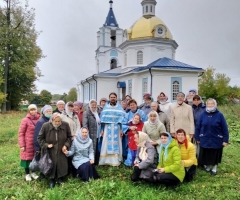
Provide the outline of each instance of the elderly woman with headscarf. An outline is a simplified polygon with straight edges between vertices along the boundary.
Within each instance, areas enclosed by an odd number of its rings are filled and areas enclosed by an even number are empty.
[[[158,114],[156,111],[151,111],[148,115],[148,121],[145,122],[142,131],[148,135],[150,139],[151,140],[149,140],[154,147],[155,145],[158,151],[160,143],[160,133],[165,132],[166,132],[166,130],[164,124],[161,122],[160,122]]]
[[[206,101],[206,111],[200,114],[196,127],[195,132],[195,136],[196,140],[200,145],[200,151],[199,155],[198,160],[199,165],[204,165],[206,171],[211,172],[212,176],[217,174],[217,164],[221,163],[223,148],[227,146],[229,140],[229,136],[228,127],[225,119],[223,115],[217,108],[217,102],[211,98]]]
[[[69,151],[65,150],[64,153],[68,156],[73,156],[72,162],[74,166],[77,170],[77,174],[78,174],[80,179],[84,181],[88,181],[91,178],[95,179],[99,178],[99,176],[93,164],[94,164],[94,156],[93,143],[91,139],[89,137],[88,129],[84,126],[77,135],[76,137],[73,141],[71,147]]]
[[[170,131],[173,137],[175,137],[176,131],[180,128],[184,129],[189,138],[193,138],[194,134],[194,124],[193,111],[191,106],[187,105],[184,101],[185,94],[181,92],[180,91],[177,95],[177,100],[176,104],[172,106],[171,111],[170,127]]]
[[[196,147],[190,142],[186,136],[186,132],[182,129],[178,129],[176,132],[176,137],[175,139],[177,140],[179,148],[181,152],[182,165],[184,166],[186,174],[184,180],[188,182],[192,180],[194,175],[196,174],[197,163],[196,152]]]
[[[135,133],[134,138],[136,144],[138,148],[137,154],[134,163],[134,171],[132,175],[131,176],[131,180],[134,181],[134,182],[140,180],[138,179],[143,179],[147,181],[152,178],[152,170],[156,168],[156,165],[154,165],[154,158],[156,153],[155,149],[148,140],[148,135],[145,133],[140,131]]]
[[[53,168],[50,174],[49,173],[50,183],[50,188],[54,188],[55,186],[55,178],[57,178],[59,184],[62,184],[64,175],[67,175],[68,171],[68,160],[64,153],[69,147],[70,149],[71,137],[71,131],[68,123],[63,121],[62,122],[61,115],[58,113],[54,113],[52,117],[49,122],[44,123],[40,132],[38,136],[38,142],[41,148],[41,152],[42,156],[46,151],[48,151],[53,162]]]
[[[159,120],[163,123],[167,132],[171,131],[170,130],[170,121],[166,114],[162,111],[161,111],[158,103],[156,102],[152,102],[151,105],[151,109],[152,111],[156,111],[157,112],[159,116]]]
[[[72,137],[72,141],[75,138],[81,127],[78,117],[73,111],[74,109],[74,104],[71,102],[67,102],[67,104],[65,106],[65,111],[63,111],[61,115],[62,119],[62,121],[64,121],[68,123],[70,127]]]
[[[74,112],[78,117],[80,124],[81,128],[82,127],[82,123],[83,111],[84,113],[83,108],[83,103],[79,101],[75,101],[73,104],[74,108],[73,109]]]
[[[161,141],[159,157],[159,162],[154,174],[153,175],[153,182],[164,184],[167,186],[177,186],[181,181],[182,183],[185,175],[185,171],[183,165],[182,167],[182,162],[181,153],[176,140],[172,139],[170,133],[166,132],[160,134]]]
[[[160,110],[163,111],[168,117],[170,121],[171,112],[171,110],[172,102],[171,104],[168,100],[168,96],[166,95],[164,94],[166,93],[161,92],[159,96],[157,97],[157,101],[159,104]]]
[[[41,129],[43,124],[47,122],[48,122],[52,115],[52,107],[49,105],[45,105],[41,110],[42,117],[36,124],[36,126],[34,132],[34,148],[36,153],[37,159],[38,161],[40,158],[40,153],[41,149],[39,144],[37,140],[38,136],[39,133]],[[44,176],[41,172],[40,174],[40,178],[38,179],[42,180],[40,179],[44,178]]]
[[[88,110],[84,112],[83,117],[83,127],[84,127],[88,128],[89,132],[89,137],[92,139],[94,152],[95,154],[95,164],[97,165],[99,161],[99,158],[100,154],[98,150],[98,131],[101,125],[101,123],[99,115],[97,108],[97,101],[93,99],[89,101],[89,108]]]

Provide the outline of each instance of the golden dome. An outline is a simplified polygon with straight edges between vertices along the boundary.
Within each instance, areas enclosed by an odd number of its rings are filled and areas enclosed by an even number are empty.
[[[165,36],[160,38],[169,39],[173,39],[173,38],[169,30],[162,20],[155,16],[153,16],[149,18],[142,17],[134,23],[132,27],[131,26],[131,31],[129,30],[127,31],[129,35],[129,38],[130,40],[148,38],[152,38],[156,37],[157,39],[157,36],[155,36],[155,29],[160,25],[166,28],[165,32],[166,31],[164,35]]]

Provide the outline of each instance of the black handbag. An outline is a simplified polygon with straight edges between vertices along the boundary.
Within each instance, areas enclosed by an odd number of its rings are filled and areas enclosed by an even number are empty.
[[[53,168],[53,164],[52,159],[51,159],[48,151],[46,151],[44,155],[40,158],[39,162],[39,166],[40,172],[46,176],[46,175],[50,174]]]

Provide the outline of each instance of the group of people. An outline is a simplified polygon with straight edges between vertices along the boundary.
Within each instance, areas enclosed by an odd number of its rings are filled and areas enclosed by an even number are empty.
[[[200,96],[196,94],[196,89],[190,89],[186,99],[184,93],[178,92],[175,104],[170,103],[164,92],[160,93],[155,103],[150,93],[143,96],[144,103],[138,106],[137,102],[128,94],[122,102],[118,104],[116,92],[110,93],[109,98],[102,98],[99,103],[93,99],[89,102],[88,108],[84,111],[82,102],[71,102],[57,101],[57,109],[53,111],[51,106],[45,105],[38,114],[36,105],[29,104],[27,116],[22,120],[19,131],[19,138],[21,165],[25,170],[27,182],[38,178],[37,173],[29,171],[29,165],[35,155],[39,157],[48,151],[53,162],[53,170],[48,174],[51,189],[55,186],[56,181],[61,184],[65,175],[72,173],[73,178],[78,177],[85,182],[91,178],[98,180],[99,176],[94,165],[105,165],[118,166],[123,162],[126,166],[133,167],[133,172],[131,176],[131,181],[137,181],[141,179],[154,183],[160,183],[169,186],[175,186],[184,181],[191,181],[196,173],[197,165],[201,166],[213,175],[217,175],[217,166],[221,161],[223,149],[228,143],[229,135],[226,121],[223,115],[217,108],[217,102],[213,99],[208,99],[205,106]],[[40,174],[39,179],[45,178],[44,174]]]

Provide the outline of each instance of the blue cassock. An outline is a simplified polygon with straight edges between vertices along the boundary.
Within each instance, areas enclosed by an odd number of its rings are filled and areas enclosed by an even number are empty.
[[[136,113],[140,114],[142,122],[143,122],[147,121],[147,117],[144,112],[145,111],[143,111],[139,109],[137,109],[137,111],[133,113],[131,110],[127,113],[125,115],[123,122],[122,131],[123,129],[124,135],[122,140],[123,150],[123,157],[126,157],[127,156],[128,148],[128,141],[127,134],[126,136],[128,129],[129,131],[129,126],[128,126],[130,119],[131,121],[133,117]]]
[[[117,105],[113,107],[108,103],[109,104],[106,104],[102,111],[100,116],[101,124],[101,130],[99,130],[99,135],[102,129],[105,128],[106,128],[106,132],[108,136],[107,139],[108,139],[107,146],[107,150],[108,154],[117,154],[119,150],[118,147],[118,142],[119,126],[120,124],[120,129],[122,128],[122,124],[125,114],[125,113],[121,106],[118,103]],[[100,151],[102,140],[101,142],[102,137],[99,141],[99,151]],[[100,134],[99,137],[100,139]]]

